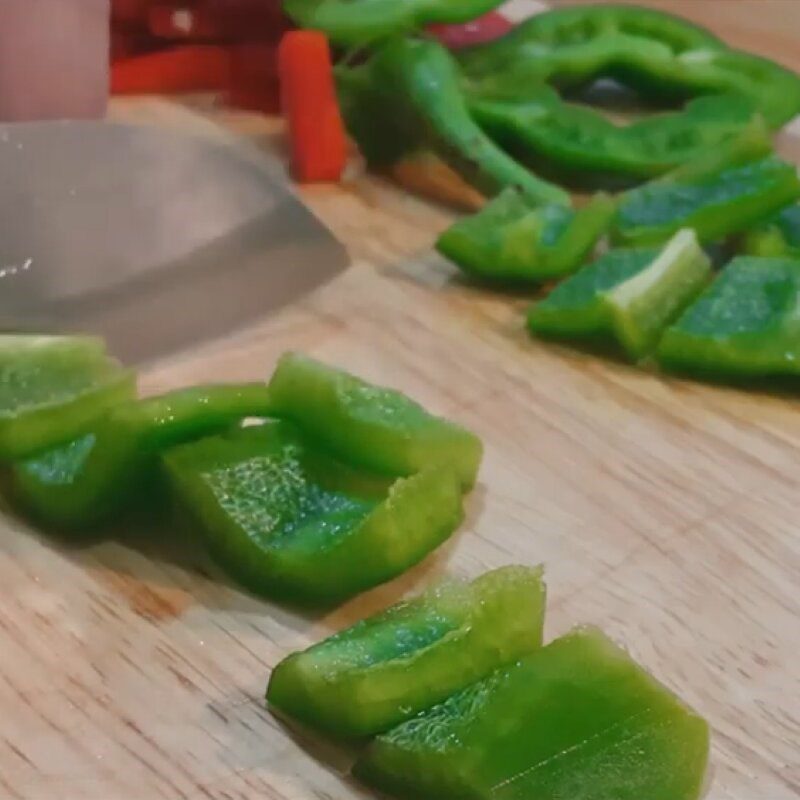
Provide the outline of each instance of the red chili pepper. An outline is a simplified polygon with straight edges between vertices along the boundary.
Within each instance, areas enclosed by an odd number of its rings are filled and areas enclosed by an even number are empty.
[[[231,54],[227,48],[210,45],[191,45],[123,59],[113,63],[111,70],[111,91],[115,94],[138,94],[153,93],[174,94],[205,91],[222,91],[229,88],[231,80]]]
[[[437,24],[429,26],[429,30],[446,46],[452,50],[456,50],[483,43],[499,38],[513,29],[515,25],[498,12],[492,11],[470,22],[461,24]]]
[[[205,0],[199,5],[185,2],[160,2],[149,9],[148,20],[150,32],[157,37],[176,40],[218,40],[232,41],[245,39],[254,40],[268,39],[277,41],[289,25],[278,0]]]
[[[339,181],[347,163],[347,141],[336,94],[329,43],[323,33],[308,30],[285,33],[279,48],[278,57],[282,109],[288,125],[294,175],[300,182]]]
[[[264,43],[248,43],[231,47],[231,85],[223,100],[227,104],[240,109],[270,114],[280,112],[280,88],[278,79],[277,46]]]

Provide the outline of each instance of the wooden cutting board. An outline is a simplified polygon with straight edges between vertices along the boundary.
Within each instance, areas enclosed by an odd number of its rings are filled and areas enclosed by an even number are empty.
[[[264,710],[262,698],[270,668],[285,655],[448,574],[472,576],[501,564],[546,562],[549,586],[548,637],[580,622],[597,623],[629,648],[631,653],[708,717],[714,729],[712,800],[789,800],[800,797],[800,526],[800,406],[796,400],[669,379],[533,341],[521,327],[525,299],[470,287],[430,250],[435,234],[452,219],[452,213],[376,178],[359,175],[342,187],[309,189],[302,196],[352,251],[354,266],[309,299],[231,338],[160,365],[142,377],[148,393],[201,381],[267,377],[281,351],[297,348],[409,393],[430,408],[476,429],[487,445],[480,485],[469,499],[467,521],[452,542],[407,575],[320,617],[301,617],[191,569],[159,536],[68,550],[7,519],[0,523],[0,798],[31,800],[347,800],[371,797],[312,754]],[[796,1],[713,2],[673,4],[731,33],[734,18],[753,26],[750,46],[800,66],[799,51],[773,49],[800,15]],[[254,140],[273,153],[281,149],[277,126],[254,116],[189,112],[173,103],[147,101],[116,106],[115,115]],[[786,135],[783,146],[800,161],[800,141]]]

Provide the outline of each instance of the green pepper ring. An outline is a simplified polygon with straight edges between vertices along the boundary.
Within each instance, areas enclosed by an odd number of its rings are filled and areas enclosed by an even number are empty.
[[[501,39],[463,51],[458,57],[467,79],[466,88],[472,113],[491,135],[527,155],[542,157],[557,167],[646,178],[660,174],[736,135],[760,112],[771,128],[778,128],[800,110],[800,77],[774,63],[754,55],[731,49],[711,33],[677,17],[649,9],[605,5],[561,9],[534,16]],[[635,89],[668,98],[693,98],[682,111],[660,114],[625,127],[617,126],[593,109],[564,102],[554,87],[571,88],[589,84],[599,77],[609,77]]]

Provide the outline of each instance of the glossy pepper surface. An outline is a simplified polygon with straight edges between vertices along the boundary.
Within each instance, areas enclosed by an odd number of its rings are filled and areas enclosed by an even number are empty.
[[[256,593],[301,605],[322,605],[336,602],[397,576],[423,558],[451,535],[463,518],[460,486],[453,472],[441,467],[425,470],[408,478],[390,479],[353,468],[330,457],[288,422],[270,422],[174,448],[164,456],[167,473],[180,506],[203,538],[212,557],[233,578]]]
[[[486,77],[523,64],[529,77],[563,87],[583,86],[600,77],[610,77],[651,97],[663,97],[672,100],[707,94],[735,94],[749,98],[773,128],[779,127],[800,112],[800,77],[767,59],[729,48],[709,32],[679,18],[650,9],[622,6],[597,5],[556,10],[533,16],[500,40],[463,51],[459,60],[472,78]]]
[[[541,568],[508,567],[489,572],[470,583],[455,580],[443,583],[411,601],[400,603],[281,662],[272,673],[267,695],[271,706],[311,727],[339,737],[358,738],[382,732],[441,701],[503,665],[514,661],[541,646],[545,596]]]
[[[435,247],[467,273],[486,280],[517,281],[537,283],[569,274],[580,266],[610,225],[615,209],[613,199],[600,194],[579,210],[559,205],[539,205],[532,203],[517,191],[510,188],[488,203],[480,212],[457,222],[441,235]]]
[[[411,32],[431,23],[458,23],[470,21],[492,10],[500,4],[503,0],[284,0],[284,11],[300,26],[324,32],[336,44],[348,46],[363,46],[389,37]]]
[[[375,739],[354,768],[357,777],[387,794],[410,800],[626,800],[697,800],[702,792],[708,756],[709,732],[707,724],[603,635],[594,629],[579,629],[503,669]]]
[[[74,530],[90,527],[106,521],[119,511],[136,502],[152,502],[153,482],[157,480],[158,455],[163,449],[222,429],[244,418],[262,416],[268,411],[268,393],[265,383],[199,386],[141,400],[132,400],[114,407],[86,433],[67,444],[15,464],[12,473],[12,486],[18,501],[32,516],[55,527]]]
[[[743,231],[764,217],[768,216],[800,196],[800,184],[796,167],[774,156],[770,156],[759,160],[725,169],[713,175],[676,176],[674,180],[653,182],[626,192],[619,202],[613,232],[613,240],[629,245],[646,245],[664,241],[682,227],[693,227],[702,242],[712,242]]]
[[[20,459],[70,440],[81,433],[108,408],[131,397],[135,392],[135,375],[107,355],[102,340],[91,337],[1,335],[0,340],[0,460]]]
[[[569,196],[562,189],[537,177],[507,154],[484,133],[471,116],[461,84],[461,76],[453,58],[443,46],[432,40],[400,39],[388,42],[376,51],[368,66],[374,101],[374,92],[380,92],[386,99],[379,107],[391,112],[391,122],[397,132],[393,140],[405,137],[416,146],[422,144],[435,152],[466,180],[480,190],[491,195],[507,187],[515,187],[536,201],[569,204]],[[356,112],[352,107],[344,112],[346,120],[352,120]],[[340,80],[340,93],[346,91],[347,80]],[[369,136],[368,149],[374,148],[374,136]],[[360,127],[352,130],[358,141]]]
[[[544,336],[572,339],[610,340],[620,345],[629,358],[636,361],[648,354],[655,346],[661,333],[697,295],[704,287],[711,275],[710,261],[699,245],[693,231],[687,229],[677,233],[663,249],[612,250],[559,285],[529,312],[528,325],[532,332]]]
[[[673,326],[666,331],[658,349],[658,359],[665,368],[686,372],[703,373],[716,377],[762,377],[800,374],[800,262],[796,259],[743,257],[732,260],[716,280],[684,313]]]
[[[408,476],[430,467],[446,467],[454,472],[465,487],[474,485],[482,456],[482,445],[477,436],[460,426],[430,414],[418,404],[400,392],[370,384],[354,376],[301,355],[290,353],[281,358],[269,385],[272,415],[291,420],[339,458],[389,476]]]
[[[743,238],[742,247],[743,252],[749,255],[765,257],[791,257],[800,259],[800,204],[795,204],[786,207],[774,215],[762,221],[746,232]]]

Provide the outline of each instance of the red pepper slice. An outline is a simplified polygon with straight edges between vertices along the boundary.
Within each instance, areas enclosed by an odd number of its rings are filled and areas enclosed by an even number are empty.
[[[191,45],[117,60],[111,67],[111,91],[115,94],[141,94],[152,93],[175,94],[192,92],[223,91],[231,85],[231,54],[227,48],[213,45]]]
[[[443,44],[450,49],[455,50],[492,41],[504,35],[514,28],[514,24],[499,12],[493,11],[467,23],[459,24],[435,24],[429,26],[430,32]]]
[[[278,0],[206,0],[199,5],[185,0],[181,2],[160,2],[150,8],[148,14],[148,25],[151,34],[160,38],[175,40],[200,40],[229,41],[244,40],[277,40],[288,27],[288,21]]]
[[[288,125],[294,176],[301,182],[339,181],[347,163],[347,140],[336,94],[329,42],[323,33],[310,30],[297,30],[285,34],[279,47],[278,58],[282,109]]]

